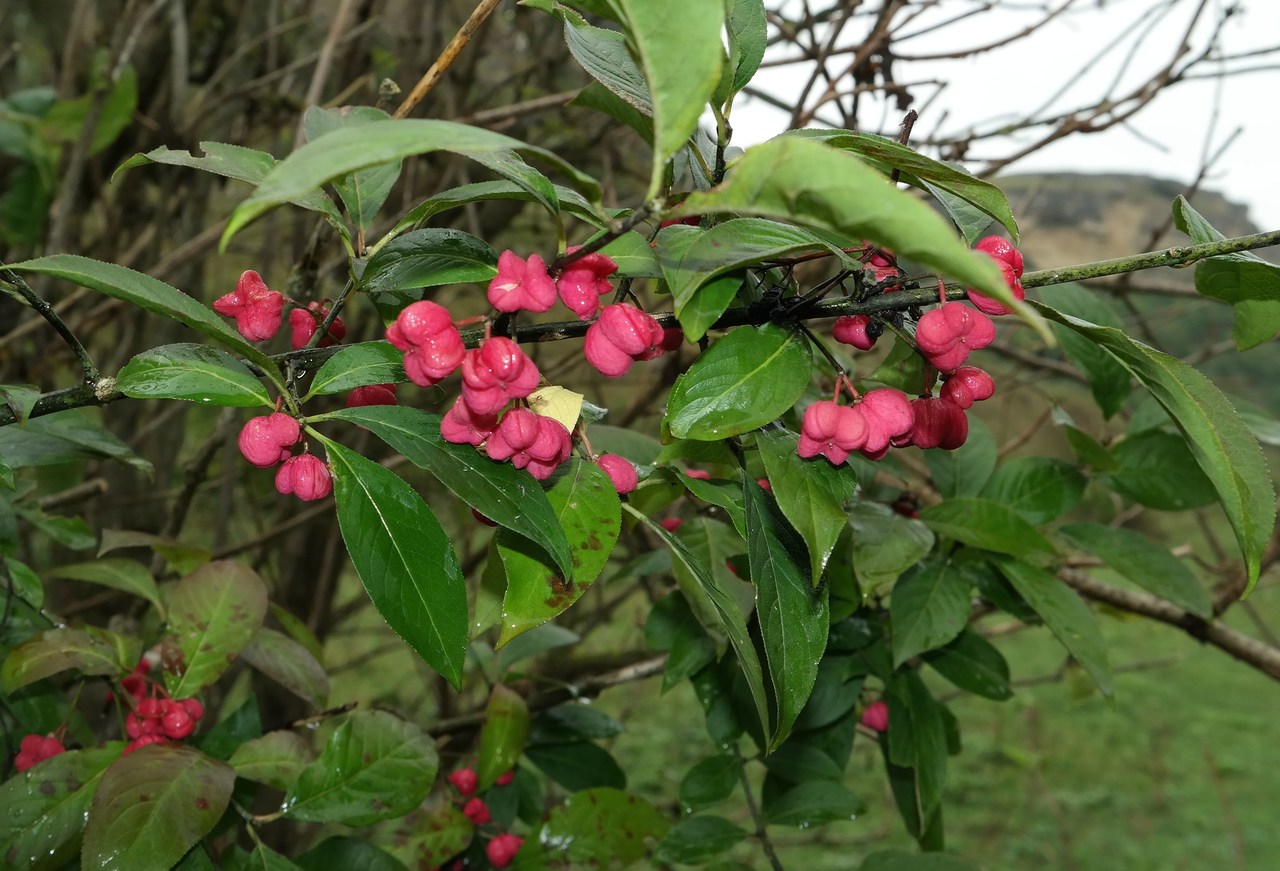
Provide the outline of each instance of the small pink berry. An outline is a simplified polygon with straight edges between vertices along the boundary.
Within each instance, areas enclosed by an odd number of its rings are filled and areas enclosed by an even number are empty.
[[[311,301],[306,308],[295,308],[290,312],[289,321],[291,332],[291,347],[296,350],[306,347],[328,314],[330,307],[317,301]],[[339,343],[346,336],[346,327],[341,318],[336,317],[324,338],[318,343],[319,347],[331,346]]]
[[[447,310],[438,304],[430,301],[420,301],[411,304],[401,311],[396,320],[386,329],[386,338],[394,347],[405,352],[403,364],[407,375],[412,382],[421,386],[430,386],[447,377],[462,363],[465,352],[464,343]]]
[[[971,351],[988,346],[995,339],[995,327],[991,320],[984,314],[954,300],[926,313],[917,324],[916,333],[917,344],[933,366],[943,372],[950,372],[960,367]]]
[[[398,404],[395,384],[380,384],[357,387],[350,392],[345,403],[347,407],[360,407]]]
[[[968,432],[968,421],[963,409],[946,399],[926,397],[911,401],[914,415],[914,425],[910,435],[910,443],[922,449],[941,448],[945,450],[954,450],[966,443]]]
[[[204,715],[204,708],[201,702],[195,698],[188,698],[181,701],[181,704],[191,719],[198,722]]]
[[[510,459],[516,468],[527,469],[536,479],[545,479],[568,457],[572,447],[568,430],[556,420],[538,415],[528,409],[518,408],[507,412],[500,421],[498,427],[486,442],[486,451],[489,457],[498,461]]]
[[[468,800],[463,807],[463,813],[473,824],[478,826],[483,825],[491,821],[491,815],[489,809],[482,799],[476,797]]]
[[[517,343],[505,337],[493,336],[466,354],[462,364],[462,398],[473,412],[481,414],[495,414],[505,407],[510,399],[526,397],[536,389],[541,377],[536,365],[520,348]]]
[[[571,263],[556,280],[556,285],[561,301],[582,320],[590,320],[599,309],[599,298],[613,290],[609,277],[617,271],[617,263],[605,255],[596,252],[587,255]],[[573,254],[581,246],[571,246],[566,253]]]
[[[478,777],[475,771],[469,768],[464,768],[453,771],[448,777],[448,782],[464,796],[470,796],[475,792],[478,785]]]
[[[267,468],[289,458],[292,446],[301,439],[301,429],[297,420],[289,415],[279,412],[268,415],[252,418],[242,428],[238,442],[242,454],[254,467]]]
[[[888,706],[883,700],[878,700],[869,704],[863,712],[860,721],[863,726],[880,733],[887,731],[888,727]]]
[[[659,525],[668,532],[674,534],[684,523],[682,518],[667,518],[660,521]]]
[[[555,282],[550,278],[545,261],[538,254],[531,254],[526,261],[507,249],[499,256],[497,275],[490,281],[487,297],[490,304],[500,312],[512,312],[524,310],[544,313],[554,305],[557,296]]]
[[[620,456],[611,454],[603,454],[596,458],[595,462],[608,476],[619,495],[625,495],[634,491],[639,483],[636,468],[631,462]]]
[[[690,468],[685,471],[685,475],[690,478],[701,480],[711,480],[711,473],[708,471],[694,468]]]
[[[760,478],[756,479],[756,483],[763,489],[767,492],[772,492],[772,486],[770,481],[766,478]]]
[[[911,403],[906,394],[891,388],[880,388],[864,394],[857,408],[861,411],[868,426],[867,438],[861,449],[868,454],[874,455],[886,449],[894,439],[909,435],[914,425],[914,417]]]
[[[874,346],[878,337],[869,334],[868,329],[873,322],[868,315],[857,315],[838,317],[833,328],[833,337],[839,342],[851,345],[863,351],[871,350]]]
[[[505,869],[517,855],[523,843],[523,838],[509,834],[502,834],[493,838],[486,847],[486,855],[491,865],[496,869]]]
[[[193,733],[195,729],[195,723],[180,703],[175,703],[163,717],[161,723],[165,736],[171,739],[178,740],[184,739]]]
[[[968,409],[977,401],[988,399],[994,394],[995,386],[992,377],[979,367],[962,366],[949,376],[940,389],[940,397],[949,401],[963,409]]]
[[[218,313],[236,320],[237,329],[244,338],[250,341],[264,341],[273,337],[280,328],[284,303],[283,295],[278,292],[269,290],[259,274],[252,270],[246,270],[239,278],[235,291],[221,297],[212,304],[212,308]]]
[[[276,490],[282,494],[293,494],[303,501],[315,501],[328,497],[332,491],[332,479],[328,468],[324,461],[309,453],[304,453],[286,460],[277,472],[275,482]]]
[[[984,252],[996,260],[1006,262],[1012,267],[1015,277],[1020,278],[1024,271],[1024,263],[1023,256],[1011,242],[999,236],[992,235],[984,238],[975,244],[975,249]]]
[[[500,786],[504,786],[509,785],[513,782],[515,773],[513,769],[510,769],[498,777],[495,781],[495,785]]]
[[[15,768],[20,772],[24,772],[46,760],[65,752],[65,748],[60,740],[52,735],[44,736],[34,734],[25,736],[20,742],[19,751],[14,760]]]
[[[498,419],[496,414],[483,415],[476,413],[461,396],[441,419],[441,436],[447,441],[457,444],[468,444],[479,446],[497,429]]]
[[[865,417],[857,407],[840,406],[835,401],[819,401],[809,406],[804,413],[798,447],[798,455],[806,459],[821,455],[834,465],[844,463],[851,451],[861,448],[865,443],[869,428]]]
[[[584,345],[584,353],[589,363],[607,377],[622,377],[635,361],[652,359],[663,352],[663,344],[666,339],[665,332],[655,319],[630,304],[619,303],[606,306],[596,321],[587,330]]]
[[[140,748],[152,745],[168,743],[167,739],[161,734],[145,734],[128,744],[122,754],[127,755]]]
[[[162,718],[166,710],[165,701],[157,698],[149,698],[144,700],[138,705],[137,712],[138,716],[145,719],[157,719]]]

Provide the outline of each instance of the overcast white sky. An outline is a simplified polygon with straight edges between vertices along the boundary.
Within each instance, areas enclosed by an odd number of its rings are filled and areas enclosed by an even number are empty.
[[[936,99],[923,106],[935,88],[916,89],[917,134],[960,133],[974,126],[980,130],[1040,108],[1062,110],[1092,103],[1101,95],[1126,93],[1167,63],[1200,0],[1075,0],[1070,11],[1026,39],[963,61],[917,61],[894,68],[898,82],[937,78],[948,82]],[[1251,219],[1263,230],[1280,229],[1280,55],[1241,61],[1236,65],[1272,67],[1217,82],[1211,80],[1182,82],[1156,98],[1127,123],[1099,133],[1069,136],[1012,165],[1006,172],[1069,171],[1144,173],[1189,183],[1198,172],[1206,147],[1213,154],[1241,127],[1204,186],[1248,207]],[[1043,16],[1043,7],[1057,8],[1064,0],[1009,2],[903,44],[898,51],[924,55],[982,45],[1017,32]],[[1234,0],[1240,11],[1228,21],[1219,39],[1225,53],[1234,54],[1280,45],[1280,0]],[[785,128],[786,116],[764,103],[742,95],[734,106],[735,144],[746,145],[766,139]],[[1173,13],[1147,33],[1131,53],[1135,40],[1083,73],[1082,69],[1112,38],[1144,31],[1145,14],[1160,5],[1173,5]],[[769,93],[790,96],[801,87],[806,75],[793,66],[762,70],[753,83]],[[1029,139],[1008,137],[974,147],[967,164],[970,169],[1013,152]],[[935,15],[923,14],[911,31],[983,4],[972,0],[942,0]],[[896,110],[881,119],[864,111],[862,127],[894,135],[900,115]],[[1196,47],[1207,41],[1208,26],[1229,0],[1209,0]],[[1066,82],[1070,87],[1055,101],[1045,105]],[[857,34],[853,30],[841,44],[854,44]],[[1125,57],[1132,53],[1126,70],[1119,70]],[[1120,88],[1109,88],[1119,76]]]

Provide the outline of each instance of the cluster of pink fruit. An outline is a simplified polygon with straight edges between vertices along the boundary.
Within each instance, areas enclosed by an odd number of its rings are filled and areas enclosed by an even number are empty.
[[[952,451],[965,443],[969,431],[965,411],[978,401],[992,397],[995,388],[992,377],[982,369],[964,364],[971,352],[987,346],[996,338],[994,325],[986,313],[998,315],[1011,311],[990,298],[969,289],[968,295],[978,311],[958,302],[948,302],[920,317],[915,334],[916,344],[930,367],[942,373],[944,380],[936,398],[929,391],[914,400],[892,387],[873,390],[860,397],[842,374],[837,381],[835,400],[816,402],[805,410],[797,453],[806,458],[822,455],[834,464],[842,464],[851,452],[858,451],[873,461],[882,458],[890,447],[942,448]],[[976,247],[1000,265],[1015,299],[1026,296],[1020,281],[1023,270],[1023,257],[1007,240],[993,236],[981,240]],[[871,350],[878,336],[876,323],[865,314],[838,318],[832,331],[836,340],[862,350]],[[891,256],[879,252],[872,257],[871,270],[881,282],[898,272]],[[855,398],[855,405],[840,405],[838,399],[843,388]]]
[[[125,734],[133,740],[124,750],[125,755],[144,746],[182,740],[193,734],[204,714],[203,705],[195,698],[184,699],[180,701],[154,695],[144,699],[125,718]]]
[[[475,795],[478,784],[478,777],[474,769],[462,768],[451,773],[447,779],[462,799],[462,812],[477,828],[487,825],[493,821],[489,809],[482,798]],[[504,869],[512,862],[524,843],[524,839],[513,834],[500,832],[491,837],[486,846],[486,856],[491,866],[496,869]],[[514,781],[514,771],[509,770],[495,780],[495,786],[506,786]],[[464,859],[457,859],[452,867],[459,870],[465,867]]]
[[[14,761],[17,772],[25,772],[44,761],[65,752],[65,748],[60,739],[53,734],[43,736],[33,734],[25,736],[21,739],[19,750]]]
[[[249,341],[258,342],[272,339],[280,329],[285,301],[283,294],[269,289],[257,271],[249,270],[241,274],[234,291],[217,299],[212,306],[215,311],[236,321],[238,331]],[[290,311],[291,347],[296,350],[306,347],[329,312],[329,305],[313,300],[304,307],[298,304]],[[323,347],[339,343],[346,336],[346,328],[340,317],[335,319],[318,344]]]
[[[332,479],[326,463],[306,450],[294,456],[292,448],[302,440],[301,426],[295,418],[282,412],[275,413],[250,419],[241,430],[238,442],[242,454],[254,467],[267,468],[280,464],[275,480],[276,489],[283,494],[293,494],[304,501],[312,501],[326,498],[332,491]]]

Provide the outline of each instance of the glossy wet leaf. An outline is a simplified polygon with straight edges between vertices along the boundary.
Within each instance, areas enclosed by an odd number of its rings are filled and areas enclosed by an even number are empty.
[[[893,587],[890,604],[890,622],[894,668],[899,667],[916,655],[948,643],[963,631],[968,621],[971,603],[970,585],[966,577],[948,562],[932,560],[920,564],[900,578]]]
[[[1107,471],[1104,480],[1121,495],[1141,505],[1167,511],[1180,511],[1212,504],[1217,498],[1214,484],[1196,465],[1192,451],[1185,439],[1173,433],[1152,429],[1129,436],[1115,444],[1110,451],[1113,467]]]
[[[1121,576],[1146,590],[1206,619],[1212,618],[1212,601],[1207,591],[1188,567],[1168,550],[1136,531],[1088,523],[1080,523],[1061,527],[1057,532],[1074,544],[1095,555]]]
[[[104,871],[134,871],[141,868],[164,868],[172,866],[215,825],[230,802],[235,776],[232,768],[192,748],[176,743],[146,746],[115,760],[103,775],[89,813],[85,831],[82,858],[83,865]]]
[[[945,646],[927,652],[923,657],[931,667],[957,687],[985,698],[999,701],[1013,697],[1008,663],[998,649],[977,632],[966,630]]]
[[[315,760],[315,754],[309,742],[296,732],[284,730],[277,730],[241,743],[230,757],[228,763],[235,771],[237,776],[266,784],[282,792],[287,792],[297,780],[302,771]]]
[[[415,465],[429,472],[461,499],[501,526],[515,531],[543,549],[565,573],[573,575],[573,563],[567,539],[553,507],[539,482],[528,473],[509,464],[491,461],[470,445],[459,445],[446,442],[440,435],[440,417],[418,409],[400,406],[379,406],[347,409],[331,413],[328,417],[354,422],[372,431]]]
[[[554,511],[556,525],[564,531],[573,565],[573,574],[567,577],[545,552],[525,538],[500,531],[497,538],[498,550],[506,571],[508,586],[503,601],[500,645],[562,613],[588,590],[608,561],[620,532],[621,510],[617,492],[607,475],[596,464],[580,459],[571,459],[546,495]]]
[[[340,529],[353,563],[375,607],[386,622],[432,668],[458,688],[467,642],[468,617],[466,588],[451,545],[426,503],[406,482],[377,463],[331,441],[325,440],[332,474]]]
[[[859,583],[869,592],[896,580],[901,574],[917,564],[932,550],[935,540],[933,532],[921,521],[903,516],[888,506],[862,499],[849,511],[848,522],[852,532],[852,555],[854,572]]]
[[[481,792],[491,787],[496,779],[515,766],[524,750],[530,729],[529,711],[523,698],[518,693],[503,685],[499,684],[494,686],[485,709],[484,725],[481,730],[479,746],[477,753],[476,771]]]
[[[916,671],[896,672],[890,683],[888,696],[890,728],[886,740],[892,763],[912,769],[909,774],[917,818],[925,822],[926,827],[939,811],[946,775],[948,754],[943,710]]]
[[[264,627],[260,629],[248,646],[240,654],[248,664],[307,702],[317,710],[324,708],[329,694],[329,679],[322,666],[306,648],[285,634]]]
[[[334,181],[333,186],[341,199],[351,222],[362,232],[370,226],[401,173],[401,161],[390,161],[384,164],[354,172],[343,178]],[[305,138],[310,141],[344,127],[381,120],[389,120],[390,116],[382,110],[368,106],[346,106],[330,110],[319,106],[309,106],[303,117]]]
[[[1082,498],[1087,480],[1075,464],[1049,457],[1026,457],[1009,461],[998,468],[981,493],[982,498],[1000,503],[1014,510],[1030,523],[1037,526],[1055,520],[1076,506]]]
[[[628,106],[651,118],[653,114],[653,103],[643,74],[628,50],[624,35],[619,31],[593,26],[574,15],[566,14],[564,18],[564,38],[572,56],[596,81]]]
[[[434,741],[420,727],[383,711],[356,711],[332,734],[318,759],[303,771],[284,799],[282,809],[289,818],[311,822],[340,822],[357,827],[404,815],[415,809],[430,790],[437,771],[437,757]]]
[[[181,654],[181,664],[177,673],[165,672],[165,680],[172,697],[180,699],[195,696],[217,680],[251,641],[263,623],[267,607],[267,591],[262,579],[248,566],[229,560],[207,563],[179,582],[169,597],[169,631],[176,641]]]
[[[973,547],[1028,559],[1046,559],[1054,554],[1053,547],[1037,530],[1011,508],[1005,505],[985,499],[962,497],[951,499],[926,507],[920,511],[920,518],[936,535],[951,538]]]
[[[136,595],[153,604],[161,618],[166,615],[155,580],[146,566],[134,560],[123,558],[100,558],[92,561],[54,567],[46,573],[48,577],[82,581]]]
[[[702,810],[729,797],[740,782],[743,764],[731,754],[721,753],[703,759],[688,770],[680,782],[679,799],[683,808],[694,811]]]
[[[794,826],[805,829],[840,820],[850,821],[865,812],[867,806],[858,796],[842,784],[828,780],[813,780],[795,786],[771,802],[766,809],[767,822],[772,825]]]
[[[649,844],[663,837],[671,826],[666,817],[645,799],[614,788],[600,787],[573,793],[559,806],[550,811],[537,839],[545,848],[545,854],[551,863],[566,862],[575,867],[625,868],[645,858],[649,852]]]
[[[304,871],[332,871],[337,868],[346,871],[407,871],[406,866],[389,853],[370,843],[348,836],[334,836],[326,839],[296,859],[296,865]],[[456,813],[461,813],[451,808]]]
[[[132,398],[155,399],[178,399],[220,406],[242,407],[269,406],[274,404],[259,379],[252,374],[245,365],[227,352],[201,345],[185,343],[163,346],[143,352],[133,357],[118,374],[116,387],[121,393]]]
[[[745,433],[777,418],[793,406],[807,388],[811,373],[811,357],[807,340],[800,333],[778,325],[768,324],[760,327],[741,327],[719,340],[677,379],[668,399],[666,422],[675,438],[714,441]]]
[[[313,379],[307,397],[347,392],[355,388],[374,384],[401,383],[407,380],[402,363],[404,354],[386,342],[378,341],[344,347],[324,362]]]
[[[424,228],[405,233],[383,246],[369,259],[361,279],[363,286],[372,293],[425,288],[458,283],[487,282],[496,274],[497,254],[489,244],[470,234],[459,230],[442,228]]]
[[[655,855],[656,861],[668,863],[695,864],[703,862],[730,849],[748,836],[748,832],[723,817],[708,815],[699,815],[683,819],[670,830],[659,845]]]
[[[607,750],[592,742],[565,743],[530,745],[525,752],[526,757],[548,777],[567,790],[573,792],[602,787],[621,789],[626,788],[626,774]]]
[[[87,676],[122,676],[131,670],[140,653],[141,641],[91,626],[80,628],[56,628],[46,630],[9,651],[0,670],[0,680],[8,694],[43,678],[73,669]]]

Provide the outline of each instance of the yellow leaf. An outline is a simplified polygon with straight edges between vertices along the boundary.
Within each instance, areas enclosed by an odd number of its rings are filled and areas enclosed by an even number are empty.
[[[584,399],[583,395],[558,386],[549,386],[537,390],[528,397],[529,406],[537,414],[555,419],[572,432],[579,418]]]

